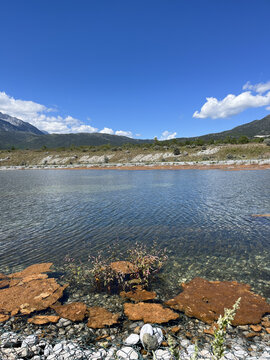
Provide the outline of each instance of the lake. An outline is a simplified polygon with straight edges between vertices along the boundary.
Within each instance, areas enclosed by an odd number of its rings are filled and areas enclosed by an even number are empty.
[[[169,260],[162,275],[169,292],[179,289],[179,284],[196,276],[201,276],[211,280],[237,280],[251,284],[254,290],[270,299],[270,218],[252,217],[252,214],[261,214],[270,213],[270,170],[242,171],[198,170],[149,170],[145,171],[87,170],[28,170],[24,171],[0,171],[0,271],[8,272],[34,263],[51,261],[59,265],[68,254],[78,260],[87,261],[88,255],[97,255],[99,251],[119,253],[131,248],[136,241],[151,245],[155,240],[160,248],[168,248]]]

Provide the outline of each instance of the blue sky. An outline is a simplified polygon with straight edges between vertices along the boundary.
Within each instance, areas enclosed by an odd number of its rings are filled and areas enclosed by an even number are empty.
[[[132,0],[46,0],[10,0],[1,2],[0,91],[0,111],[20,118],[50,132],[58,132],[101,131],[143,138],[159,138],[192,136],[225,130],[252,120],[259,119],[270,113],[270,31],[269,24],[270,0]]]

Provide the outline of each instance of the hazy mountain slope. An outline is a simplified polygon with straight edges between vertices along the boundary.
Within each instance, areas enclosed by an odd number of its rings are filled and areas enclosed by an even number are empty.
[[[27,122],[25,122],[15,117],[12,117],[6,114],[4,114],[0,112],[0,130],[3,131],[17,131],[31,133],[38,135],[43,135],[44,133],[43,132]]]

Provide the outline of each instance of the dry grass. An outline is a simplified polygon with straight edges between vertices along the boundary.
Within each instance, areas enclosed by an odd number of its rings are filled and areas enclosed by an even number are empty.
[[[161,148],[157,150],[135,147],[137,148],[125,149],[115,151],[98,149],[92,150],[81,149],[71,150],[16,150],[10,151],[4,150],[0,151],[0,166],[34,166],[41,165],[43,160],[47,157],[50,156],[56,159],[55,164],[56,166],[59,160],[62,162],[61,165],[79,164],[83,165],[84,163],[79,161],[82,156],[112,156],[108,162],[111,163],[130,163],[134,157],[140,154],[147,155],[151,154],[154,155],[159,153],[163,154],[168,153],[173,153],[173,149],[167,149]],[[171,157],[162,158],[162,154],[158,160],[149,162],[161,164],[166,161],[184,162],[195,161],[193,162],[210,161],[218,161],[232,159],[238,160],[249,159],[270,159],[270,147],[263,144],[249,143],[251,144],[233,145],[212,145],[206,147],[206,151],[202,151],[202,147],[198,146],[194,148],[188,146],[180,147],[181,154],[177,156],[172,155]],[[218,148],[214,154],[207,154],[208,149]],[[196,154],[200,151],[200,155]]]

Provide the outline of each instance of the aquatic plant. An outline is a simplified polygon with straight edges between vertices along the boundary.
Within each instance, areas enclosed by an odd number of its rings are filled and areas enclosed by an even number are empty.
[[[143,288],[147,288],[149,286],[149,282],[162,267],[167,259],[166,250],[159,250],[154,242],[151,248],[136,242],[134,246],[128,250],[126,256],[119,254],[119,258],[124,258],[126,263],[130,263],[133,267],[129,273],[115,270],[111,265],[112,261],[119,261],[115,254],[111,254],[109,256],[101,252],[96,256],[89,256],[87,263],[77,262],[72,258],[67,256],[65,259],[64,270],[67,274],[70,281],[73,285],[78,286],[85,284],[91,284],[95,290],[100,292],[105,291],[112,293],[116,293],[122,290],[132,289],[139,285]]]

